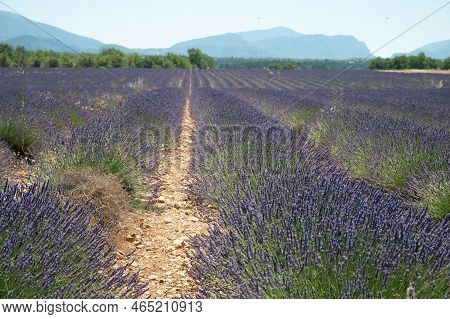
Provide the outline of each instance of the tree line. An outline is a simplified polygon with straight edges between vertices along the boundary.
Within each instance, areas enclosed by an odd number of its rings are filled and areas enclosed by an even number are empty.
[[[241,58],[231,57],[229,58],[217,58],[217,64],[219,68],[234,69],[264,69],[262,68],[271,69],[343,69],[347,68],[351,65],[353,69],[367,69],[369,63],[367,60],[359,59],[338,60],[324,59],[287,59],[265,58]]]
[[[209,69],[218,67],[228,69],[345,69],[350,66],[354,69],[364,69],[383,70],[394,69],[398,70],[407,69],[441,69],[446,70],[450,69],[450,57],[443,60],[430,58],[423,53],[413,56],[402,55],[391,58],[384,58],[378,57],[371,60],[357,59],[340,60],[322,59],[287,59],[265,58],[213,58],[207,55],[197,48],[188,49],[187,55],[181,55],[170,53],[163,55],[140,55],[136,53],[125,53],[115,48],[104,48],[98,53],[86,53],[76,54],[64,52],[64,53],[40,50],[30,51],[20,46],[14,48],[7,44],[0,44],[0,67],[93,67],[116,68],[154,68]]]
[[[140,55],[136,53],[125,53],[115,48],[104,48],[98,53],[85,53],[77,54],[38,50],[34,51],[27,50],[23,47],[19,46],[15,48],[7,44],[0,44],[0,67],[68,67],[66,68],[79,67],[130,68],[174,68],[191,69],[198,68],[202,69],[215,68],[216,64],[213,58],[205,54],[195,47],[188,50],[188,55],[179,55],[171,53],[164,55]]]
[[[371,60],[369,64],[369,69],[378,70],[389,70],[418,69],[435,69],[450,70],[450,56],[443,60],[438,59],[434,59],[425,55],[426,54],[422,52],[415,56],[408,56],[402,55],[396,56],[392,58],[384,58],[378,57]]]

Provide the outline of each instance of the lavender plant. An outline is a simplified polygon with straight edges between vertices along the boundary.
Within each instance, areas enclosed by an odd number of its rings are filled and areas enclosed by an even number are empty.
[[[6,184],[0,191],[0,247],[1,257],[0,276],[0,298],[135,298],[144,292],[145,286],[139,283],[137,274],[128,272],[124,266],[116,268],[113,248],[107,243],[102,229],[97,226],[90,226],[88,216],[92,212],[68,202],[61,202],[47,184],[40,186],[35,184],[28,188],[20,189]]]
[[[416,296],[422,298],[447,297],[449,224],[448,216],[436,223],[424,210],[414,209],[405,204],[401,198],[348,177],[327,160],[323,153],[316,153],[302,135],[269,145],[275,160],[267,162],[260,161],[260,152],[250,152],[250,159],[238,161],[225,156],[228,136],[219,134],[216,141],[207,147],[197,145],[195,151],[197,165],[193,169],[198,176],[195,191],[216,208],[218,215],[207,235],[197,237],[192,241],[195,252],[192,256],[194,263],[191,273],[200,285],[199,297],[216,298],[406,298],[408,287],[414,285]],[[269,129],[275,123],[251,105],[228,94],[211,90],[201,90],[198,96],[193,98],[193,113],[198,123],[199,135],[204,126],[218,126],[242,123],[250,124],[258,122],[262,128]],[[260,147],[265,150],[268,143],[261,143]]]
[[[353,176],[383,186],[387,190],[401,194],[411,202],[423,207],[428,204],[429,212],[437,219],[449,212],[448,201],[449,188],[446,182],[449,178],[448,162],[449,90],[445,88],[437,89],[422,88],[418,89],[358,89],[345,87],[338,90],[322,88],[317,90],[306,89],[296,90],[250,89],[236,89],[229,92],[258,107],[265,113],[279,120],[294,129],[306,132],[316,146],[328,150],[330,156]]]

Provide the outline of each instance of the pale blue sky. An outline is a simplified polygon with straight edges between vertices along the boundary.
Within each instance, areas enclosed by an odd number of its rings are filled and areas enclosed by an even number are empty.
[[[218,0],[124,0],[120,1],[92,0],[60,1],[56,0],[1,0],[28,18],[53,25],[74,33],[91,37],[106,43],[113,43],[135,48],[151,48],[168,47],[177,42],[194,38],[225,33],[284,26],[306,34],[320,33],[330,35],[342,34],[353,35],[367,44],[369,50],[373,51],[410,26],[448,1],[444,0],[379,0],[375,1],[353,0],[326,1],[286,0]],[[450,39],[450,4],[448,6],[403,36],[381,51],[377,55],[388,56],[396,52],[406,52],[431,42]],[[6,10],[0,3],[0,10]]]

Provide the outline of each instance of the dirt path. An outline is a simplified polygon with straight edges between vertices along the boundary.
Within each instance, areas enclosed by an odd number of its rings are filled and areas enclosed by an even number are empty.
[[[195,292],[195,284],[188,274],[190,261],[187,255],[190,249],[188,242],[189,237],[206,231],[207,225],[202,221],[194,204],[190,201],[186,192],[188,188],[188,175],[192,154],[192,141],[191,137],[194,130],[194,123],[190,114],[191,78],[188,74],[189,87],[184,109],[180,139],[179,143],[162,162],[157,170],[156,176],[161,186],[155,205],[160,209],[160,213],[152,212],[145,214],[135,214],[122,225],[122,231],[120,235],[126,242],[118,247],[125,252],[134,246],[136,250],[131,256],[122,258],[129,261],[134,260],[131,265],[131,269],[140,271],[141,280],[149,284],[149,291],[143,298],[178,298],[185,294]]]

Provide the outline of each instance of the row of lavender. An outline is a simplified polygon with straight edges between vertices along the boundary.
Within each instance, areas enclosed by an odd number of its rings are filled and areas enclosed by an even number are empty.
[[[354,177],[364,179],[382,186],[391,191],[400,193],[410,200],[422,206],[428,206],[430,211],[437,219],[450,212],[449,194],[450,190],[449,147],[450,89],[419,89],[351,89],[289,90],[285,91],[245,89],[233,90],[234,94],[257,106],[264,112],[287,124],[294,129],[304,131],[316,146],[327,150],[331,158],[335,160]]]
[[[449,254],[449,215],[438,221],[433,220],[426,211],[410,207],[398,196],[386,194],[383,190],[348,177],[327,159],[326,153],[315,150],[305,134],[289,129],[282,121],[263,114],[260,109],[228,92],[210,89],[194,90],[191,105],[197,128],[195,139],[195,160],[191,171],[197,176],[194,191],[204,200],[216,207],[218,214],[207,236],[195,237],[193,244],[196,252],[192,257],[195,261],[191,274],[196,278],[201,288],[199,296],[212,298],[391,298],[418,297],[424,298],[447,297],[447,289]]]
[[[86,171],[113,177],[124,191],[128,193],[130,202],[138,198],[145,178],[162,158],[165,147],[176,139],[181,124],[182,108],[185,97],[185,84],[179,83],[182,88],[138,88],[126,85],[118,88],[115,79],[107,78],[108,82],[101,84],[101,71],[58,70],[51,74],[28,74],[35,71],[27,69],[18,83],[9,80],[11,70],[2,70],[1,81],[8,83],[0,93],[0,138],[2,142],[0,154],[0,176],[14,179],[20,158],[28,176],[21,176],[21,182],[31,183],[31,186],[4,186],[0,191],[0,249],[2,257],[0,269],[0,298],[89,298],[138,297],[145,289],[137,280],[137,274],[129,273],[125,267],[115,268],[115,253],[108,239],[110,225],[99,224],[95,218],[98,213],[90,203],[73,201],[77,194],[70,194],[73,185],[66,189],[66,185],[78,182],[73,177]],[[175,74],[158,72],[147,74],[129,71],[124,75],[128,78],[143,78],[145,83],[159,83],[163,86]],[[74,74],[67,75],[70,83],[58,85],[65,77],[58,72],[81,72],[78,76]]]
[[[92,91],[97,90],[115,90],[116,92],[129,91],[129,89],[143,89],[141,90],[169,87],[180,87],[187,70],[168,69],[154,69],[150,70],[138,69],[104,69],[82,68],[73,69],[69,68],[0,68],[0,87],[11,89],[37,89],[54,91],[56,88],[68,91],[78,89]]]
[[[409,89],[424,88],[449,88],[450,84],[448,75],[440,74],[405,74],[355,70],[340,71],[338,70],[197,70],[195,73],[194,83],[200,87],[206,88],[231,89],[249,88],[260,89],[277,89],[285,90],[308,89],[321,87],[332,88],[345,88],[349,89],[356,88],[374,89],[411,88]]]

